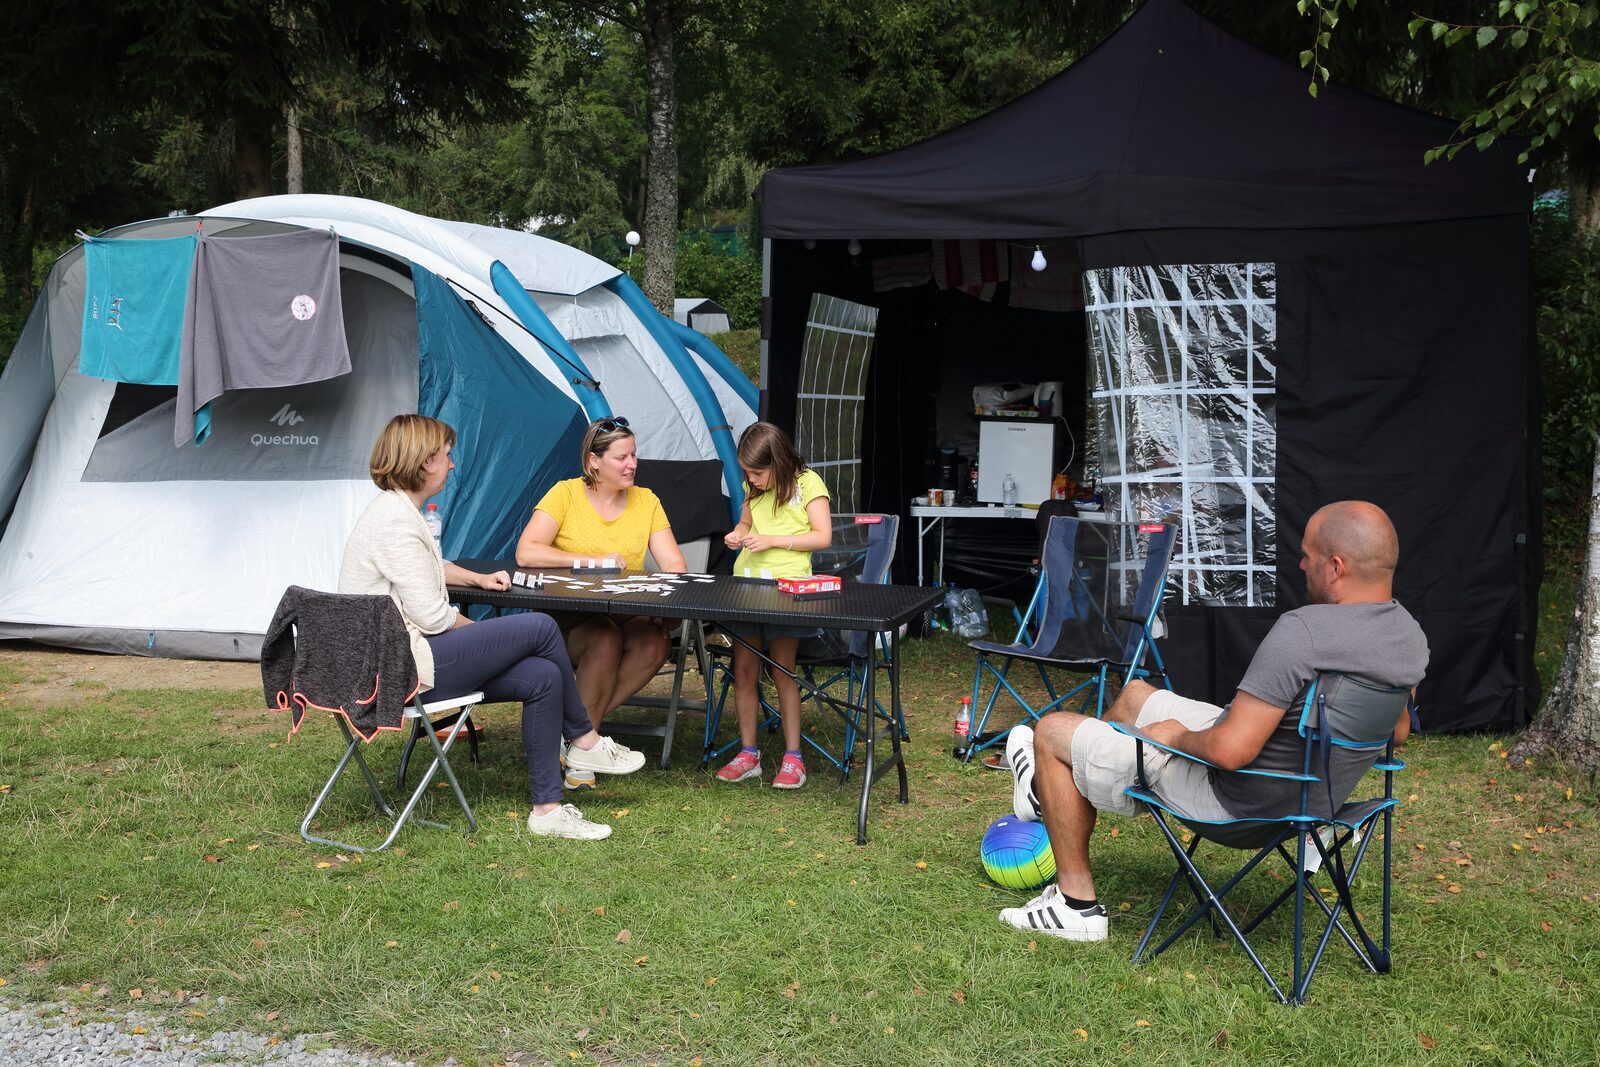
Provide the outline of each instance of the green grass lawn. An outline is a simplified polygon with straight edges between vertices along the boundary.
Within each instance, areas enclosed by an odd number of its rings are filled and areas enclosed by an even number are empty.
[[[950,712],[970,683],[970,653],[952,639],[907,643],[912,804],[901,808],[879,792],[866,848],[853,844],[855,796],[820,773],[799,793],[720,784],[696,767],[689,719],[672,770],[607,781],[581,805],[614,823],[615,835],[601,844],[531,840],[514,708],[489,709],[484,764],[461,774],[481,821],[475,836],[416,827],[391,852],[361,859],[307,846],[295,834],[300,817],[338,752],[337,729],[321,717],[287,743],[281,720],[257,709],[260,692],[92,691],[70,710],[16,704],[21,674],[0,675],[0,874],[8,916],[0,956],[6,991],[43,999],[66,987],[91,1018],[99,1005],[167,1010],[201,1028],[243,1027],[288,1035],[305,1032],[410,1056],[471,1062],[738,1063],[993,1063],[1388,1062],[1595,1064],[1600,1024],[1600,883],[1593,783],[1546,766],[1513,773],[1500,766],[1501,743],[1480,735],[1414,739],[1396,836],[1395,973],[1371,977],[1344,954],[1329,956],[1304,1009],[1278,1007],[1239,950],[1197,935],[1137,971],[1127,960],[1169,863],[1148,821],[1104,819],[1095,835],[1101,893],[1115,915],[1109,944],[1076,945],[1019,934],[996,923],[996,912],[1024,896],[987,885],[975,853],[983,828],[1009,807],[1009,778],[953,762],[949,754]],[[350,779],[331,807],[337,828],[368,833],[358,782]],[[1264,878],[1256,897],[1267,900],[1279,884]]]

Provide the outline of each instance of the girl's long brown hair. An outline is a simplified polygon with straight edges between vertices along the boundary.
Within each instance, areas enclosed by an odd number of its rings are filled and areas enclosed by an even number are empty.
[[[787,502],[794,496],[799,475],[808,467],[785,432],[778,426],[765,422],[756,422],[748,427],[741,436],[736,451],[738,462],[746,469],[770,469],[772,473],[770,488],[780,503]],[[749,500],[754,501],[766,492],[752,488]]]

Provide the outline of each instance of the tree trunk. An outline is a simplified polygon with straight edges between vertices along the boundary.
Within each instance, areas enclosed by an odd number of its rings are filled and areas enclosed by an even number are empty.
[[[647,138],[645,207],[641,234],[647,255],[643,291],[662,314],[672,315],[674,295],[678,201],[677,192],[678,166],[675,133],[676,103],[673,62],[672,0],[644,0],[644,34]]]
[[[298,123],[298,109],[291,103],[285,108],[286,128],[286,192],[290,194],[299,194],[303,192],[303,153],[301,129]]]
[[[1507,763],[1517,767],[1528,759],[1548,753],[1573,766],[1595,771],[1600,765],[1600,449],[1597,449],[1592,485],[1585,562],[1560,671],[1539,716],[1511,750]]]
[[[235,151],[233,184],[233,194],[238,200],[271,195],[270,173],[272,132],[278,118],[273,110],[241,102],[234,108],[234,125]]]

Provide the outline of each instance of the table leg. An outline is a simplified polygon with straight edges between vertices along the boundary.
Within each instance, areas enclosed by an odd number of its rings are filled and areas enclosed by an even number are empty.
[[[941,518],[937,520],[939,532],[938,566],[936,574],[936,584],[942,586],[944,582],[945,554],[945,520]]]
[[[859,806],[857,845],[867,844],[866,828],[871,792],[876,778],[891,765],[896,766],[900,786],[899,799],[902,804],[909,803],[908,774],[904,760],[898,723],[894,718],[892,709],[898,702],[898,631],[891,631],[891,646],[894,652],[890,668],[891,695],[889,721],[889,734],[891,741],[891,755],[881,769],[876,762],[876,745],[881,717],[877,714],[875,687],[876,666],[870,664],[865,679],[862,696],[868,723],[865,764],[863,768],[862,793]]]
[[[919,517],[915,520],[917,529],[917,586],[925,586],[924,557],[924,538],[927,528],[926,520]]]

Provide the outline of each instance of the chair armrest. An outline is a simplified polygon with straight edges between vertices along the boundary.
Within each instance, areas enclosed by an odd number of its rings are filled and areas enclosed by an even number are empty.
[[[1148,735],[1138,728],[1115,722],[1108,723],[1115,730],[1133,738],[1139,746],[1148,744],[1155,748],[1194,763],[1229,773],[1233,773],[1300,782],[1317,782],[1322,780],[1314,775],[1244,768],[1229,771],[1201,758],[1151,739]],[[1142,751],[1138,755],[1142,767]]]
[[[1139,746],[1146,744],[1162,751],[1195,763],[1209,767],[1216,767],[1207,761],[1152,739],[1142,730],[1137,727],[1115,722],[1109,722],[1112,729],[1133,738]]]

